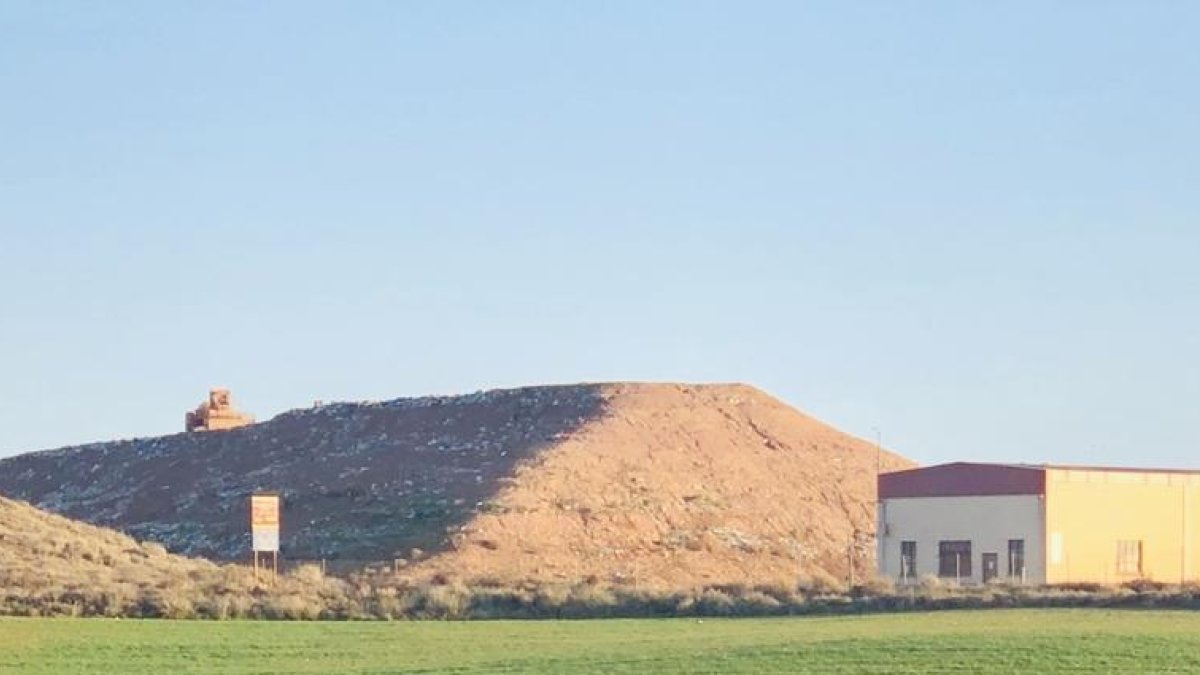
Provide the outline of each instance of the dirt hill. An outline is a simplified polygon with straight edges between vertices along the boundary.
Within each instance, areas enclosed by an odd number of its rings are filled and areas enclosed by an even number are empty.
[[[141,544],[120,533],[74,521],[36,509],[26,504],[0,497],[0,599],[18,594],[22,597],[33,597],[40,591],[59,593],[85,593],[97,588],[136,597],[146,588],[173,585],[177,580],[214,573],[217,568],[211,562],[170,555],[160,544]]]
[[[329,405],[286,413],[267,422],[235,430],[106,443],[31,454],[0,461],[0,492],[58,512],[166,544],[172,551],[221,558],[244,557],[248,548],[246,496],[258,489],[279,490],[284,496],[284,554],[292,559],[413,560],[413,574],[442,574],[471,579],[593,580],[654,586],[677,586],[795,578],[799,574],[844,574],[849,559],[864,571],[872,564],[870,545],[861,535],[872,530],[876,448],[812,419],[752,388],[739,385],[611,384],[524,388],[459,396]],[[880,460],[885,471],[912,465],[908,461],[885,452]]]
[[[379,609],[374,587],[352,597],[350,585],[325,577],[316,566],[298,566],[285,575],[256,574],[249,565],[219,565],[207,560],[189,558],[168,553],[160,543],[140,543],[121,533],[75,521],[34,508],[25,503],[0,497],[0,616],[97,616],[143,618],[304,618],[393,617]]]

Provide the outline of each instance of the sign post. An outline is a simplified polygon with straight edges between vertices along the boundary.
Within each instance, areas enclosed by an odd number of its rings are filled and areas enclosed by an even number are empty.
[[[270,569],[272,581],[276,578],[278,571],[278,558],[280,535],[280,496],[276,493],[260,493],[250,496],[250,506],[253,560],[256,581],[259,577],[260,563],[263,570]],[[269,568],[267,562],[269,558],[270,564]]]

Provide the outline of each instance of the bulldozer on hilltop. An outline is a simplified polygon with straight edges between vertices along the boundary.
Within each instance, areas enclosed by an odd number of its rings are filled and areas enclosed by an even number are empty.
[[[209,393],[208,400],[202,403],[193,411],[187,412],[185,416],[185,428],[186,432],[223,430],[232,429],[252,424],[255,422],[254,416],[237,411],[232,405],[230,391],[225,388],[212,388]]]

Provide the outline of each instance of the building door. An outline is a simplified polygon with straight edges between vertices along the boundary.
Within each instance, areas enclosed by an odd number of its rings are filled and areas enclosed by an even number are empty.
[[[900,581],[903,583],[914,582],[917,577],[916,567],[917,543],[914,541],[901,541],[901,548]]]
[[[983,583],[987,583],[992,579],[999,575],[998,557],[998,553],[983,553],[981,557],[982,567],[982,579]]]
[[[1013,581],[1025,582],[1025,543],[1023,539],[1010,539],[1008,542],[1008,576]]]

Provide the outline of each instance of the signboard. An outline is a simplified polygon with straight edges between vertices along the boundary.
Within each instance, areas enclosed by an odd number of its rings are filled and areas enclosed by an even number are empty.
[[[252,533],[252,547],[255,552],[277,552],[279,549],[279,532],[278,528],[269,529],[263,528],[255,528]]]
[[[277,552],[279,548],[280,526],[280,499],[278,494],[256,494],[251,496],[250,501],[252,540],[252,548],[254,552]]]

